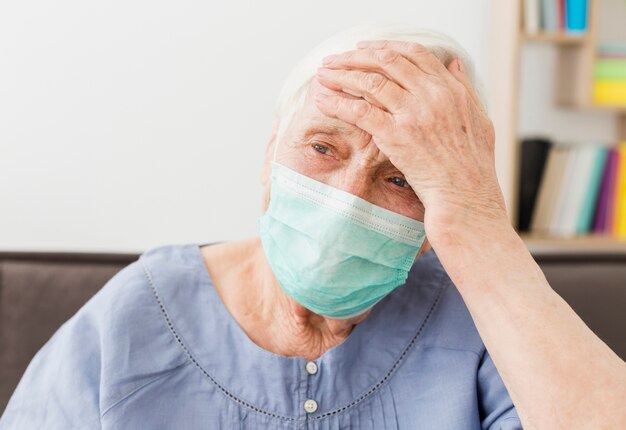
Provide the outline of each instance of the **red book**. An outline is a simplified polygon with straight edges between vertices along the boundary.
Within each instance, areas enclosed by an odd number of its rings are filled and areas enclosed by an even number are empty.
[[[556,0],[557,2],[558,29],[563,31],[566,27],[566,0]]]

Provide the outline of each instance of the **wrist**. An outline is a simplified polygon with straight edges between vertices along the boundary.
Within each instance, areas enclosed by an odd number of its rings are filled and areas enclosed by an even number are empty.
[[[439,259],[461,294],[483,294],[492,289],[509,283],[510,278],[522,279],[525,275],[538,276],[531,268],[536,265],[525,244],[511,225],[508,218],[465,217],[462,213],[454,216],[446,216],[426,227],[427,237]]]
[[[509,221],[506,211],[502,208],[492,206],[488,208],[483,208],[476,206],[447,205],[435,209],[427,208],[425,212],[425,224],[426,232],[430,242],[434,245],[440,243],[443,247],[448,241],[457,244],[464,243],[468,245],[477,241],[488,241],[492,238],[494,239],[514,236],[519,238]]]

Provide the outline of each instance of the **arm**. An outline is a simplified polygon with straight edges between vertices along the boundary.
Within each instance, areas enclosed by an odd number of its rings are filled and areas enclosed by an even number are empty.
[[[455,221],[433,235],[430,239],[443,264],[462,295],[480,334],[500,373],[521,418],[525,428],[576,428],[603,429],[626,428],[626,364],[598,338],[550,287],[540,269],[528,252],[524,244],[505,220],[499,223],[463,225]]]
[[[325,114],[354,124],[369,133],[378,147],[403,174],[424,205],[427,236],[449,275],[463,296],[483,340],[510,394],[525,428],[554,429],[601,429],[626,428],[626,364],[592,333],[566,303],[551,289],[539,267],[509,223],[495,171],[494,151],[495,139],[493,127],[459,61],[453,59],[446,66],[424,46],[407,42],[374,41],[359,43],[359,49],[324,59],[325,68],[318,75],[319,82],[327,88],[325,96],[316,100],[318,108]]]

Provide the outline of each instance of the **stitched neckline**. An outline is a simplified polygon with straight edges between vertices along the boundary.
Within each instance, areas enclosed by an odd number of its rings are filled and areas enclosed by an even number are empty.
[[[199,245],[184,245],[179,251],[183,260],[188,260],[185,273],[192,279],[180,276],[185,285],[175,285],[177,279],[164,282],[152,273],[150,261],[144,261],[144,269],[165,320],[176,341],[193,364],[227,397],[248,409],[272,418],[288,421],[305,419],[317,420],[339,414],[357,405],[373,394],[389,380],[417,342],[445,290],[442,280],[444,272],[440,265],[436,275],[419,287],[426,290],[425,298],[428,303],[420,303],[419,312],[410,315],[417,322],[408,327],[408,323],[393,327],[405,333],[402,339],[388,338],[390,345],[384,344],[387,350],[394,348],[393,359],[377,364],[378,369],[373,373],[371,367],[366,368],[369,374],[374,373],[378,376],[349,389],[351,393],[337,393],[336,400],[332,405],[322,405],[316,414],[305,414],[302,405],[312,389],[303,377],[305,360],[300,357],[284,357],[265,350],[252,342],[230,314],[218,295],[204,261]],[[372,318],[377,308],[361,323],[355,327],[348,338],[316,360],[322,375],[317,375],[313,382],[320,391],[330,384],[329,375],[324,379],[324,366],[335,365],[332,374],[340,370],[346,374],[346,382],[353,383],[369,357],[354,357],[354,351],[375,356],[377,351],[362,348],[373,338],[389,334],[383,332],[392,314],[383,312],[387,306],[378,306],[378,318]],[[300,391],[286,397],[279,408],[271,408],[260,406],[268,397],[262,380],[270,380],[275,376],[286,378],[288,384],[297,384]],[[245,367],[250,367],[250,362],[258,369],[274,369],[276,374],[238,372],[238,368],[227,370],[232,361],[237,361]],[[217,326],[224,326],[224,332],[209,333],[198,330],[201,325],[212,321]],[[187,294],[195,299],[188,303],[173,299],[180,298],[175,289],[185,287],[192,289]],[[223,346],[233,347],[232,360],[223,360],[224,356],[216,355],[216,348]],[[396,304],[404,299],[395,290],[380,303],[393,299]],[[408,310],[390,308],[387,312],[402,313]]]

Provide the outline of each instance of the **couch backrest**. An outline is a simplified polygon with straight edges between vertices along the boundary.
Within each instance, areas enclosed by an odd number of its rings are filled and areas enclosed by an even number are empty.
[[[564,299],[590,328],[614,351],[624,360],[626,360],[626,254],[621,251],[619,253],[607,254],[594,253],[590,254],[575,254],[563,255],[551,253],[545,254],[535,254],[535,258],[541,267],[552,288]]]
[[[67,253],[0,253],[0,415],[5,408],[11,395],[28,364],[35,354],[60,326],[68,319],[116,273],[123,267],[137,259],[136,255],[85,254]]]
[[[137,259],[138,255],[127,254],[45,253],[0,253],[0,416],[15,387],[33,356],[62,324],[69,318],[115,274],[125,266]],[[555,290],[561,295],[600,338],[604,340],[622,359],[626,359],[626,255],[550,255],[534,255]]]

